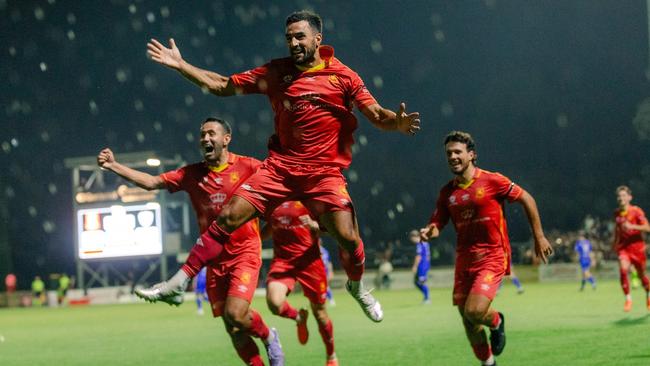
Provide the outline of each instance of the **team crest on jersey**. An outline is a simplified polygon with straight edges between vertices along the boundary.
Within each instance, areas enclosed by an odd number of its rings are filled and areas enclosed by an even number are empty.
[[[218,204],[223,203],[226,199],[227,195],[224,193],[216,193],[211,195],[210,196],[210,201],[215,204]]]
[[[328,81],[334,86],[339,87],[341,83],[339,79],[336,74],[331,74],[330,76],[329,74]]]
[[[320,282],[320,291],[323,292],[321,291],[326,291],[327,287],[326,283],[324,282]]]
[[[485,195],[485,188],[483,187],[479,187],[476,191],[475,195],[476,199],[480,199],[484,197]]]
[[[238,172],[234,172],[230,173],[230,182],[232,183],[236,183],[239,179],[240,177]]]
[[[242,283],[247,284],[249,284],[251,279],[251,274],[248,272],[243,272],[241,276],[241,279]]]

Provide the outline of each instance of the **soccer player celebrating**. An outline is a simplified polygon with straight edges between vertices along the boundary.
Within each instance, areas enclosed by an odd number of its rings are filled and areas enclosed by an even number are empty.
[[[429,269],[430,269],[430,250],[429,243],[421,240],[420,234],[418,230],[412,230],[409,234],[409,238],[412,243],[416,245],[416,253],[412,267],[412,271],[414,274],[414,285],[423,293],[423,304],[430,304],[429,289],[426,283]]]
[[[306,308],[298,311],[289,304],[286,297],[293,289],[296,281],[301,285],[304,296],[308,298],[313,312],[318,324],[319,332],[326,348],[326,366],[338,366],[338,361],[334,349],[333,326],[325,306],[327,287],[327,277],[325,267],[321,259],[318,243],[319,228],[317,223],[310,218],[309,212],[299,201],[289,201],[283,203],[274,210],[262,232],[262,238],[272,237],[274,254],[267,277],[267,303],[272,313],[296,321],[298,339],[301,344],[306,344],[309,337],[307,325],[308,312]]]
[[[420,230],[423,241],[439,236],[440,231],[451,218],[457,233],[457,240],[453,304],[457,306],[463,321],[467,337],[477,358],[485,365],[496,365],[494,356],[501,354],[506,345],[504,315],[490,307],[503,276],[508,274],[511,252],[503,209],[504,200],[519,202],[523,206],[533,233],[535,254],[545,262],[553,251],[543,232],[537,206],[532,196],[503,175],[480,169],[476,165],[477,155],[473,138],[466,132],[454,131],[447,135],[444,141],[448,165],[455,177],[440,190],[435,210],[427,226]],[[490,343],[488,344],[484,326],[490,328]]]
[[[625,295],[624,311],[627,312],[631,311],[632,305],[628,275],[631,264],[635,268],[646,292],[646,306],[650,311],[650,282],[645,274],[646,262],[646,246],[642,232],[650,232],[650,226],[643,210],[639,207],[631,204],[632,196],[632,192],[630,188],[626,186],[620,186],[616,189],[617,199],[619,206],[615,211],[614,216],[616,227],[615,226],[614,248],[618,254],[621,286]]]
[[[580,291],[583,291],[587,281],[591,284],[593,290],[597,289],[595,280],[590,272],[590,269],[592,261],[593,250],[591,242],[587,239],[584,232],[580,230],[578,239],[574,245],[574,250],[577,254],[579,263],[581,268],[581,272],[582,276],[581,281]]]
[[[184,60],[173,39],[169,41],[169,48],[152,38],[148,46],[148,54],[154,61],[173,69],[202,88],[218,96],[230,96],[238,94],[267,94],[275,115],[275,132],[269,141],[270,154],[258,172],[252,176],[237,190],[216,219],[193,248],[185,264],[170,280],[162,283],[155,289],[140,290],[139,295],[155,301],[174,296],[190,276],[195,276],[202,266],[220,254],[232,231],[254,217],[271,213],[281,203],[288,200],[299,200],[307,207],[311,214],[337,241],[340,247],[339,254],[348,278],[346,289],[357,301],[366,315],[375,322],[383,320],[383,312],[379,303],[362,285],[365,257],[352,202],[346,188],[346,181],[341,171],[350,165],[353,133],[358,123],[352,111],[354,104],[376,128],[412,135],[419,131],[419,113],[405,113],[405,104],[401,103],[397,113],[380,106],[364,85],[360,77],[335,57],[333,47],[320,45],[323,39],[321,17],[306,10],[290,14],[286,21],[285,39],[290,55],[242,73],[226,76],[192,66]]]
[[[239,356],[248,365],[263,365],[258,348],[251,336],[261,339],[266,347],[270,364],[276,366],[284,365],[284,357],[277,332],[274,328],[269,329],[259,314],[249,306],[256,288],[261,264],[261,241],[258,220],[252,220],[234,231],[224,245],[223,253],[217,260],[207,264],[207,291],[214,318],[222,316],[226,329]],[[201,124],[199,141],[203,153],[204,161],[186,166],[155,176],[128,167],[117,162],[111,149],[103,149],[97,157],[98,165],[111,171],[145,189],[150,190],[165,188],[171,192],[184,191],[188,193],[197,217],[201,232],[205,231],[221,210],[224,203],[246,178],[256,172],[261,163],[254,158],[238,155],[228,150],[228,146],[231,140],[231,127],[226,121],[215,118],[208,118]],[[187,283],[174,295],[163,300],[171,305],[179,305],[183,300],[182,293]]]

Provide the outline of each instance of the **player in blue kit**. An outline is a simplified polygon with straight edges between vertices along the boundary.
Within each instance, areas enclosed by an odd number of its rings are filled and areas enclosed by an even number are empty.
[[[414,284],[423,294],[423,304],[430,304],[429,289],[426,283],[428,272],[430,268],[430,250],[429,243],[420,239],[420,232],[417,230],[412,230],[409,234],[410,241],[416,245],[416,253],[411,271],[414,273]]]
[[[333,277],[333,265],[330,256],[329,251],[322,245],[322,241],[319,237],[319,245],[321,257],[326,270],[326,274],[327,280],[328,285],[326,295],[330,306],[334,306],[336,305],[331,288],[329,284]]]
[[[207,278],[207,271],[206,267],[204,267],[199,273],[195,279],[194,288],[195,293],[196,297],[197,309],[197,314],[200,315],[204,314],[203,306],[203,302],[207,302],[209,301],[206,290]]]
[[[590,272],[592,251],[593,250],[591,242],[588,240],[583,232],[579,232],[579,237],[574,246],[574,250],[577,254],[581,269],[582,276],[581,281],[580,291],[583,291],[585,286],[586,282],[589,282],[594,290],[596,289],[596,284],[595,280]]]

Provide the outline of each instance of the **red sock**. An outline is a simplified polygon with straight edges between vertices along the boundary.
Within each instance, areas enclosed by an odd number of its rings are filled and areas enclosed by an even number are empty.
[[[235,344],[235,348],[237,352],[240,357],[247,365],[254,366],[264,366],[264,363],[259,353],[259,349],[253,340],[248,336],[246,340],[242,345]]]
[[[197,242],[192,248],[190,253],[185,263],[182,267],[183,271],[190,277],[196,276],[203,266],[210,261],[218,257],[223,249],[223,245],[230,239],[230,234],[219,226],[217,225],[216,221],[213,221],[206,231],[202,234]]]
[[[492,317],[490,324],[490,326],[492,329],[496,329],[499,325],[500,319],[500,317],[497,311],[494,311]]]
[[[298,314],[298,311],[289,304],[287,300],[280,306],[279,316],[291,319],[296,319]]]
[[[269,334],[269,329],[263,320],[259,313],[252,309],[250,309],[251,323],[249,329],[247,329],[248,334],[259,339],[264,340],[268,338]]]
[[[492,354],[490,347],[488,343],[483,343],[479,344],[475,344],[477,345],[472,344],[472,348],[475,355],[478,359],[482,361],[486,361]]]
[[[318,322],[319,332],[324,343],[325,344],[327,356],[331,356],[334,352],[334,348],[333,325],[331,320],[328,320],[327,324],[324,325]]]
[[[360,238],[358,245],[353,252],[348,251],[340,247],[339,248],[339,256],[340,260],[349,280],[356,281],[360,281],[362,276],[364,272],[364,266],[365,258],[363,241]]]
[[[627,295],[630,293],[629,284],[628,275],[627,271],[620,269],[620,281],[624,294]]]

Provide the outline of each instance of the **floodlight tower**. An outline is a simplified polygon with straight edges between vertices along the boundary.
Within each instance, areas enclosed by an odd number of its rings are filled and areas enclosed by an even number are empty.
[[[159,269],[161,279],[167,278],[167,257],[180,253],[180,243],[190,237],[189,208],[187,200],[180,196],[173,199],[164,191],[148,191],[132,185],[117,175],[106,171],[97,165],[96,156],[65,158],[65,166],[72,171],[72,192],[76,268],[78,284],[84,290],[97,284],[101,287],[128,283],[135,284],[144,282]],[[119,154],[121,163],[132,168],[142,170],[156,175],[184,164],[180,158],[169,159],[161,158],[151,151]],[[142,273],[129,275],[119,268],[119,264],[124,261],[145,263],[148,268]]]

